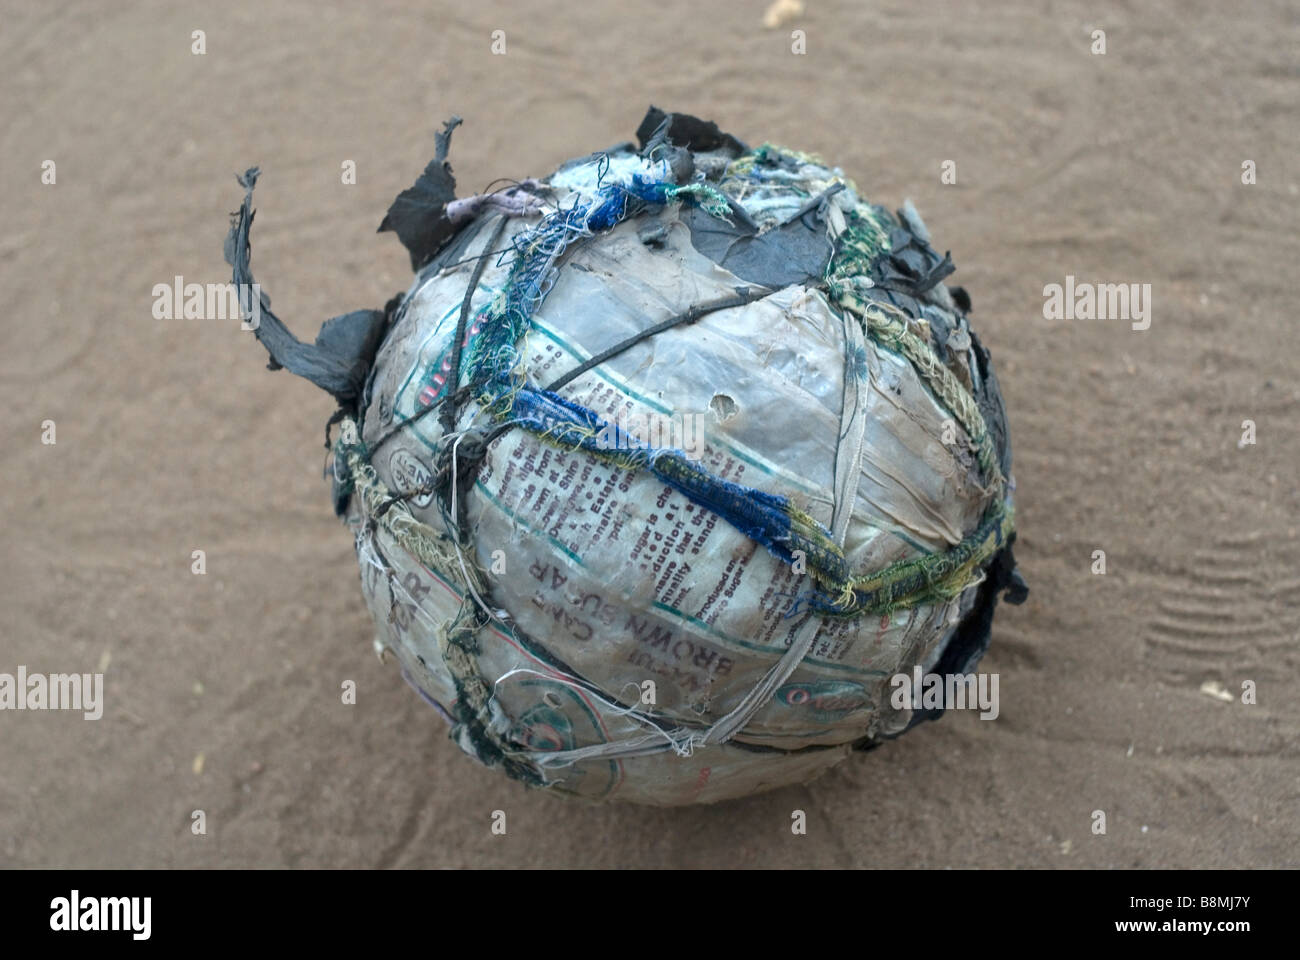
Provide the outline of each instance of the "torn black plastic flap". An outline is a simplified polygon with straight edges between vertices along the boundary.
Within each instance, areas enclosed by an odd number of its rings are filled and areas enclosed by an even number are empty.
[[[995,610],[999,599],[1013,605],[1023,604],[1030,591],[1018,570],[1013,550],[1016,536],[1013,532],[1004,546],[993,558],[986,569],[986,578],[978,589],[975,606],[957,628],[936,664],[928,672],[943,677],[968,675],[972,673],[990,647]],[[945,708],[927,708],[917,705],[913,710],[912,717],[906,728],[886,738],[894,739],[921,723],[936,720],[944,714]]]
[[[430,261],[458,230],[446,216],[446,204],[455,199],[455,181],[447,156],[453,131],[462,122],[460,117],[453,115],[435,139],[435,155],[413,186],[401,192],[389,208],[378,232],[394,231],[409,253],[413,271],[417,272]]]
[[[672,144],[697,152],[705,152],[726,148],[738,154],[748,153],[749,148],[735,137],[720,130],[717,124],[683,113],[667,113],[652,105],[637,128],[636,135],[643,151],[665,120],[668,120],[667,138]]]
[[[980,342],[974,330],[969,331],[981,381],[980,389],[976,393],[976,402],[999,456],[999,466],[1004,476],[1011,477],[1013,463],[1009,424],[1004,402],[989,351]]]
[[[269,308],[269,298],[261,297],[255,335],[270,354],[270,369],[284,368],[313,383],[333,396],[343,406],[352,408],[359,397],[385,327],[385,311],[359,310],[325,321],[313,345],[301,342]],[[232,267],[234,283],[238,291],[255,290],[250,264],[250,234],[253,217],[252,197],[259,171],[255,166],[237,179],[246,190],[244,202],[232,218],[231,228],[225,243],[225,259]]]
[[[664,117],[648,140],[644,140],[639,154],[647,159],[666,162],[670,170],[670,178],[673,183],[682,184],[688,183],[694,173],[694,156],[690,149],[676,144],[669,140],[668,134],[671,123],[669,115]]]
[[[720,220],[692,204],[682,208],[681,217],[690,230],[692,245],[702,254],[742,279],[774,289],[820,281],[833,251],[822,220],[810,212],[760,234],[755,234],[752,223],[730,223]]]

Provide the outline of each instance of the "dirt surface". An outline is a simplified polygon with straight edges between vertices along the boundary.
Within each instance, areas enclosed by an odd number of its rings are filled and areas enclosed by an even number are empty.
[[[807,13],[775,30],[762,27],[763,2],[527,5],[482,0],[471,4],[371,3],[317,13],[312,3],[4,4],[0,117],[3,439],[0,671],[105,672],[103,719],[67,712],[0,712],[0,866],[715,866],[1192,867],[1300,866],[1300,513],[1295,275],[1300,199],[1300,16],[1294,3],[808,3]],[[375,226],[432,155],[434,131],[453,112],[466,118],[451,152],[462,195],[502,176],[546,175],[563,159],[630,138],[648,103],[713,119],[742,138],[812,150],[841,165],[873,201],[918,204],[941,252],[950,248],[1003,383],[1015,444],[1020,563],[1033,591],[1024,607],[1000,608],[985,669],[1001,674],[1001,717],[953,713],[810,784],[711,808],[590,807],[531,792],[462,756],[439,719],[373,651],[350,538],[333,516],[321,475],[328,398],[305,382],[266,370],[264,351],[232,322],[153,318],[155,283],[228,281],[221,242],[242,193],[231,174],[261,164],[253,264],[278,313],[307,338],[326,316],[382,304],[411,278],[404,249]],[[1044,287],[1066,279],[1152,284],[1151,328],[1135,332],[1127,320],[1044,320]],[[357,705],[340,704],[342,681],[357,682]],[[808,835],[791,835],[794,809],[808,814]],[[493,810],[507,811],[507,835],[490,832]],[[793,29],[806,31],[807,54],[791,53]],[[1106,54],[1091,53],[1093,29],[1106,30]],[[491,53],[493,30],[505,31],[506,55]],[[192,833],[192,811],[205,811],[207,834]],[[943,161],[956,163],[957,184],[941,183]],[[192,31],[205,30],[206,54],[192,53]],[[206,551],[206,575],[192,573],[194,550]],[[356,161],[356,185],[340,182],[346,160]],[[1200,689],[1217,680],[1231,703]]]

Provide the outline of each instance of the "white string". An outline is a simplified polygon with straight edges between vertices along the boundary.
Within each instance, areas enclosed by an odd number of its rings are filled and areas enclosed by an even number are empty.
[[[684,756],[689,756],[689,751],[682,754],[679,745],[680,738],[675,738],[667,731],[640,714],[635,706],[624,706],[596,691],[572,677],[564,674],[550,674],[525,667],[510,669],[493,683],[493,694],[489,704],[496,699],[496,687],[508,678],[517,674],[528,674],[580,690],[604,704],[615,716],[628,718],[650,728],[652,732],[664,738],[669,746]],[[521,751],[522,755],[528,756],[538,762],[556,757],[554,752],[544,753],[532,751]],[[639,691],[639,686],[633,681],[628,681],[623,687],[631,686]],[[564,755],[577,751],[563,751]]]

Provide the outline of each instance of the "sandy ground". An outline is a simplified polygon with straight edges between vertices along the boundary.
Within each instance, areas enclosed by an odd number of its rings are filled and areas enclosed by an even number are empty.
[[[1294,3],[809,3],[806,15],[776,31],[761,27],[764,2],[731,2],[703,14],[689,2],[530,4],[353,3],[320,15],[307,3],[2,4],[0,117],[3,439],[0,671],[105,671],[104,718],[50,712],[0,713],[0,866],[828,866],[1081,867],[1300,866],[1300,513],[1295,269],[1300,201],[1300,16]],[[433,131],[453,111],[467,118],[452,151],[462,193],[500,177],[547,173],[564,158],[630,138],[648,103],[715,119],[744,139],[794,145],[836,160],[874,200],[914,199],[974,300],[976,326],[993,351],[1011,414],[1019,492],[1020,561],[1034,593],[1022,608],[1001,608],[986,668],[1001,673],[1000,720],[955,713],[808,785],[712,808],[587,807],[532,793],[460,755],[437,717],[373,651],[349,536],[333,517],[320,475],[328,397],[285,373],[267,373],[261,347],[230,323],[152,318],[154,283],[228,281],[220,245],[241,193],[231,174],[261,164],[254,265],[278,312],[308,338],[326,316],[381,304],[410,280],[405,250],[375,226],[431,155]],[[1065,279],[1152,284],[1152,323],[1043,320],[1043,287]],[[1212,680],[1234,693],[1254,681],[1258,703],[1222,702],[1199,689]],[[808,835],[791,835],[791,810],[808,812]],[[340,705],[340,683],[356,680],[358,704]],[[806,30],[807,55],[791,54],[793,28]],[[1089,53],[1094,28],[1106,30],[1106,55]],[[492,30],[506,31],[507,55],[490,53]],[[957,185],[940,183],[942,161],[956,161]],[[488,829],[496,809],[509,815],[505,837]],[[193,810],[206,811],[207,835],[190,832]],[[1107,812],[1107,835],[1091,833],[1093,810]],[[192,551],[206,551],[206,576],[191,573]],[[1255,161],[1258,183],[1242,185],[1242,161]],[[1257,444],[1239,445],[1246,419],[1256,423]],[[356,185],[341,184],[343,161],[356,161]],[[55,420],[57,443],[42,444],[42,421]],[[41,184],[43,161],[56,161],[56,184]],[[1093,550],[1106,551],[1106,575],[1092,573]]]

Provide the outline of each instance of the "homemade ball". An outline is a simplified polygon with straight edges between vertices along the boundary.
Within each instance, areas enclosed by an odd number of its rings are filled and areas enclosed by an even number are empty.
[[[754,150],[708,123],[652,109],[631,143],[569,162],[548,177],[457,200],[446,157],[453,121],[439,139],[438,157],[384,220],[410,248],[417,278],[385,311],[359,311],[329,322],[314,345],[298,344],[266,309],[258,333],[274,360],[326,387],[341,403],[334,455],[335,503],[352,529],[381,654],[393,654],[410,682],[451,721],[455,741],[475,758],[530,784],[568,794],[666,805],[715,801],[805,780],[941,711],[898,706],[896,675],[969,673],[985,650],[998,592],[1018,601],[1025,592],[1014,567],[1011,462],[1003,405],[988,357],[968,324],[969,297],[942,282],[952,271],[910,203],[895,214],[869,203],[842,172],[805,153],[765,144]],[[236,282],[247,283],[248,200],[231,233]]]

